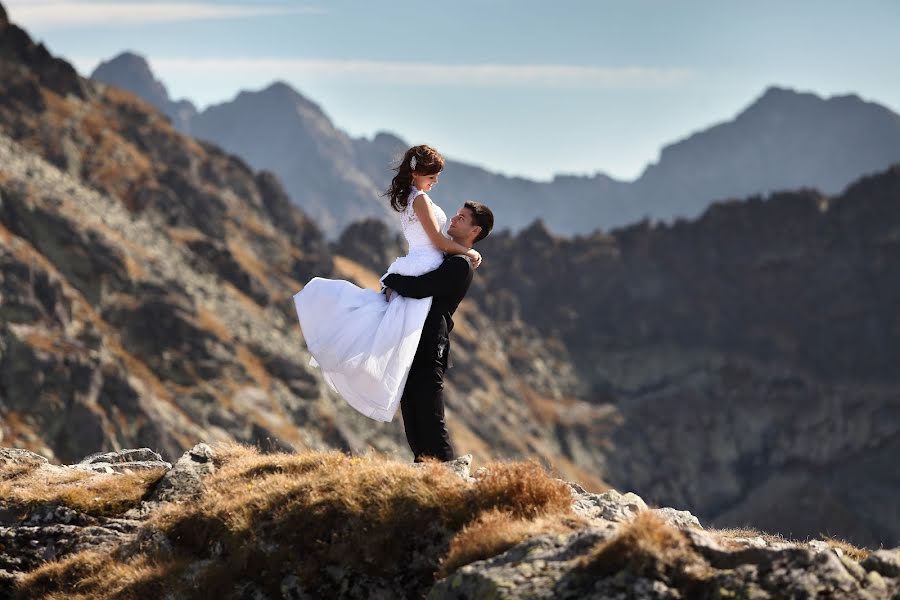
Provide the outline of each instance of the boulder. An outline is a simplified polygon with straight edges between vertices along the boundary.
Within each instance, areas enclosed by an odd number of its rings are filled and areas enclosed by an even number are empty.
[[[172,465],[162,459],[161,455],[148,448],[141,448],[137,449],[127,449],[111,452],[100,452],[92,454],[86,457],[71,467],[79,469],[97,472],[131,472],[139,470],[145,470],[162,468],[171,469]]]
[[[194,498],[200,493],[203,479],[214,471],[213,450],[206,443],[198,443],[182,455],[171,469],[163,477],[157,485],[150,498],[151,501],[171,502]]]

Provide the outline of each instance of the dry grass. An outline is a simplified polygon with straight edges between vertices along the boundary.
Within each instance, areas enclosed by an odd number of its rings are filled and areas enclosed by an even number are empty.
[[[236,347],[238,361],[247,373],[257,384],[261,389],[267,392],[271,391],[272,387],[272,382],[271,377],[258,356],[242,344],[237,344]]]
[[[749,527],[712,529],[707,530],[716,536],[728,546],[736,544],[731,541],[737,538],[760,538],[770,544],[794,544],[802,547],[806,546],[808,542],[789,539],[779,534],[772,534]],[[864,548],[858,547],[843,539],[821,534],[820,539],[833,548],[838,549],[845,555],[854,560],[861,561],[868,557],[871,551]]]
[[[438,577],[443,578],[450,575],[462,566],[500,554],[529,537],[550,533],[569,533],[588,524],[583,518],[556,514],[530,519],[517,518],[508,512],[495,509],[483,513],[454,536],[447,555],[442,562]]]
[[[210,309],[205,304],[197,302],[196,311],[196,320],[199,327],[204,330],[212,333],[221,340],[225,342],[232,342],[234,337],[226,324]]]
[[[164,468],[124,473],[97,473],[72,469],[60,470],[41,469],[34,463],[0,463],[0,497],[11,504],[32,505],[45,503],[63,505],[85,513],[97,516],[107,516],[118,515],[139,504],[148,491],[166,473]]]
[[[217,445],[216,472],[205,481],[203,493],[195,501],[165,506],[148,521],[148,528],[162,533],[170,542],[173,554],[154,554],[153,544],[128,562],[79,554],[62,563],[51,563],[30,574],[21,585],[22,598],[36,598],[73,588],[98,590],[94,597],[109,597],[116,582],[104,582],[107,576],[133,582],[126,588],[116,588],[116,598],[143,598],[142,591],[164,579],[164,588],[179,597],[212,597],[232,594],[236,584],[250,582],[272,597],[280,597],[280,581],[288,573],[297,575],[306,587],[330,596],[340,592],[326,567],[336,564],[352,575],[403,581],[404,588],[425,590],[434,580],[435,572],[455,533],[475,522],[455,544],[456,562],[465,554],[464,540],[477,541],[479,557],[513,539],[503,532],[503,518],[516,537],[556,526],[553,515],[571,515],[571,497],[566,485],[548,476],[537,462],[490,463],[486,474],[470,485],[433,460],[417,468],[373,452],[364,457],[351,457],[337,451],[262,454],[252,448],[236,444]],[[415,555],[427,555],[430,564],[411,567]],[[502,543],[487,541],[489,537],[501,538]]]
[[[50,562],[28,575],[26,585],[20,585],[16,597],[20,599],[63,600],[97,600],[103,598],[115,598],[141,600],[157,599],[164,596],[169,580],[173,574],[186,567],[184,561],[176,560],[154,561],[141,554],[120,562],[111,559],[107,552],[85,551],[59,561]]]
[[[207,236],[199,230],[193,227],[168,227],[163,231],[174,241],[184,243],[205,239]]]
[[[858,547],[842,539],[829,536],[822,536],[822,540],[832,547],[841,550],[843,554],[856,561],[863,561],[868,557],[871,551],[867,549]]]
[[[699,580],[709,574],[710,567],[692,546],[686,535],[648,510],[640,513],[613,538],[600,544],[587,556],[582,559],[580,567],[593,574],[601,576],[610,576],[624,570],[641,577],[657,578],[683,584]]]
[[[229,251],[236,262],[247,274],[257,280],[273,297],[278,291],[273,290],[269,278],[270,266],[260,258],[246,238],[244,231],[230,221],[226,223],[226,244]]]
[[[739,527],[735,528],[709,529],[708,531],[722,539],[726,540],[736,538],[761,538],[768,543],[774,543],[778,544],[792,542],[779,534],[772,534],[749,527]]]

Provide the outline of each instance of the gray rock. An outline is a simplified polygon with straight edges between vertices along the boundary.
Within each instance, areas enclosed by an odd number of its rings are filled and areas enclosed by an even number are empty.
[[[150,497],[151,501],[161,501],[165,502],[178,501],[197,497],[201,491],[203,479],[215,471],[213,460],[214,453],[210,446],[204,443],[198,443],[182,455],[171,469],[163,477],[157,485]]]
[[[828,598],[850,600],[893,600],[900,591],[896,579],[885,577],[874,570],[867,573],[855,562],[832,551],[818,551],[795,544],[774,543],[770,546],[746,545],[737,541],[739,548],[725,547],[712,533],[690,526],[682,529],[714,571],[702,578],[676,577],[662,573],[655,577],[633,573],[627,569],[604,577],[578,569],[580,559],[588,556],[596,545],[616,535],[622,526],[608,521],[606,529],[589,528],[572,534],[539,536],[522,542],[503,554],[467,565],[434,585],[427,596],[430,600],[479,598],[506,599],[578,598],[615,599],[638,599],[743,598],[761,600],[812,598]],[[870,561],[872,565],[892,564],[896,557],[889,551]]]
[[[78,464],[114,463],[137,462],[164,462],[160,454],[148,448],[140,448],[138,449],[123,449],[118,451],[94,453],[82,459]]]
[[[653,509],[653,512],[671,524],[679,528],[685,528],[689,527],[698,528],[702,528],[698,518],[689,512],[668,507]]]
[[[843,554],[842,550],[839,548],[833,548],[826,542],[822,540],[812,540],[807,543],[807,547],[817,552],[831,551],[835,551],[839,556]]]
[[[900,578],[900,547],[888,550],[878,550],[871,553],[862,563],[862,567],[869,571],[874,571],[885,577],[896,578]]]
[[[283,599],[288,600],[313,600],[314,596],[308,593],[303,586],[301,580],[295,575],[288,575],[282,579],[280,589]]]
[[[454,573],[434,585],[427,596],[430,600],[479,598],[506,599],[520,598],[547,599],[584,597],[570,587],[570,582],[565,576],[572,568],[575,560],[581,557],[597,544],[612,537],[618,529],[617,525],[610,523],[604,528],[591,528],[570,534],[536,536],[520,543],[500,555],[464,566]]]
[[[82,459],[79,463],[72,465],[72,467],[89,471],[106,473],[156,469],[160,468],[171,469],[172,465],[162,459],[161,455],[148,448],[140,448],[138,449],[124,449],[119,451],[94,453]]]
[[[466,454],[446,463],[447,467],[465,481],[469,481],[472,479],[470,475],[470,470],[472,459],[472,454]]]
[[[0,448],[0,463],[27,463],[48,464],[49,462],[46,458],[33,452],[24,449],[14,448]]]
[[[648,509],[646,504],[639,496],[630,492],[622,494],[615,490],[609,490],[600,494],[588,492],[578,484],[566,481],[573,496],[573,509],[583,516],[593,519],[600,519],[615,522],[627,522],[631,520],[640,512]]]
[[[16,573],[8,571],[0,567],[0,598],[9,598],[13,597],[13,591],[18,577]]]

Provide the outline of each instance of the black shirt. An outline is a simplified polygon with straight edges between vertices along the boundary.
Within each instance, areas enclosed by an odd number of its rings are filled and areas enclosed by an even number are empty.
[[[390,274],[383,279],[383,284],[405,297],[417,298],[434,297],[424,325],[416,355],[413,364],[435,364],[431,361],[437,360],[446,368],[449,354],[449,333],[453,327],[452,315],[467,292],[473,277],[473,269],[468,259],[462,255],[451,255],[436,269],[419,276],[409,276]]]

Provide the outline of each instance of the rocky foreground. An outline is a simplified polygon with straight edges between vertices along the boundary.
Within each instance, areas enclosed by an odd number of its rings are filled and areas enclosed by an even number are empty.
[[[707,530],[690,513],[669,508],[649,508],[637,494],[612,491],[598,494],[550,475],[536,462],[492,462],[470,473],[470,454],[449,463],[408,464],[374,454],[353,457],[336,451],[262,454],[250,447],[233,444],[211,446],[200,443],[171,465],[149,448],[94,454],[73,465],[52,465],[42,456],[20,449],[0,448],[0,598],[203,598],[215,596],[240,598],[701,598],[900,598],[900,549],[867,551],[836,540],[791,541],[750,530]]]

